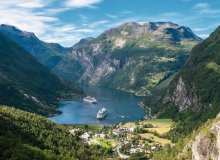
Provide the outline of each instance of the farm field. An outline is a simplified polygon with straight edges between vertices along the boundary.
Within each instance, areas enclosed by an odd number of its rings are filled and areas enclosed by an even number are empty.
[[[158,137],[155,133],[162,135],[168,133],[171,129],[174,124],[174,122],[170,119],[153,119],[149,120],[144,120],[139,122],[138,125],[139,126],[143,126],[147,124],[151,124],[153,126],[149,128],[144,127],[146,128],[143,129],[148,131],[148,133],[143,133],[139,135],[143,138],[145,138],[150,139],[154,141],[162,144],[163,145],[172,143],[170,142],[172,141],[162,138]],[[123,127],[127,128],[135,126],[137,126],[137,123],[131,122],[123,124]]]

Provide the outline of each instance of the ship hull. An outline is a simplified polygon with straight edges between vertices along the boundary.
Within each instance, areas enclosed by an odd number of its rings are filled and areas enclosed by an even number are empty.
[[[92,101],[84,99],[83,101],[87,103],[90,103],[97,104],[97,101]]]
[[[100,120],[104,119],[107,115],[108,114],[106,114],[102,116],[98,116],[97,114],[97,119]]]

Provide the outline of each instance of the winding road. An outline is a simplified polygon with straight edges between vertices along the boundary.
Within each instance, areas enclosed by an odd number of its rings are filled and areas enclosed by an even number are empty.
[[[142,107],[148,109],[148,115],[151,119],[155,119],[154,118],[151,114],[151,108],[150,108],[143,104],[143,102],[141,102],[140,105]]]
[[[121,145],[121,143],[119,143],[117,147],[117,152],[120,158],[122,159],[126,159],[130,158],[130,156],[122,154],[120,151]]]

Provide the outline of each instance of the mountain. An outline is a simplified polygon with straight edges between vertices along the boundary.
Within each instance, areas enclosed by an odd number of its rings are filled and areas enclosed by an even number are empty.
[[[56,108],[57,102],[61,99],[70,97],[73,98],[79,97],[83,92],[76,86],[72,84],[68,84],[62,80],[58,79],[55,75],[51,74],[48,69],[41,64],[29,53],[16,43],[1,33],[0,34],[0,89],[0,104],[15,106],[19,108],[23,109],[27,111],[34,112],[44,115],[48,115],[52,114],[57,113]]]
[[[71,48],[76,48],[86,44],[95,39],[96,38],[90,37],[86,37],[88,38],[84,38],[82,39]]]
[[[46,118],[32,113],[26,112],[10,107],[0,106],[0,151],[0,159],[5,160],[17,159],[20,160],[28,160],[32,159],[39,160],[101,160],[107,159],[107,154],[105,150],[95,145],[91,146],[84,144],[78,135],[73,135],[69,132],[67,127],[54,123]]]
[[[133,23],[126,23],[118,27],[110,29],[94,39],[89,38],[81,40],[79,43],[72,47],[72,51],[65,55],[63,57],[52,70],[52,72],[73,81],[76,80],[87,83],[111,87],[133,92],[139,95],[150,95],[153,89],[160,84],[171,79],[175,73],[177,73],[184,64],[192,47],[196,44],[200,43],[201,39],[194,34],[188,27],[180,26],[170,22],[150,22],[145,24]]]
[[[163,160],[169,160],[173,159],[178,160],[192,160],[190,159],[197,160],[219,160],[220,158],[220,144],[219,146],[220,138],[220,115],[219,115],[215,118],[210,120],[204,124],[200,126],[201,127],[197,130],[171,147],[172,146],[167,146],[162,149],[162,150],[155,153],[154,154],[152,160],[161,160],[161,157],[163,157]]]
[[[220,48],[220,27],[215,30],[210,36],[210,37],[194,47],[191,52],[188,60],[185,66],[181,70],[175,77],[166,91],[163,96],[162,92],[160,92],[161,95],[151,99],[152,103],[148,98],[145,102],[145,104],[152,108],[152,113],[158,113],[157,116],[168,117],[172,117],[175,121],[179,122],[175,128],[171,133],[171,137],[175,142],[179,137],[184,137],[200,126],[209,119],[215,117],[220,111],[220,98]]]
[[[53,68],[60,60],[62,56],[63,55],[68,52],[68,48],[65,48],[58,44],[54,43],[46,43],[40,40],[36,37],[34,33],[23,31],[13,26],[3,24],[1,25],[0,26],[0,32],[2,33],[16,42],[35,57],[37,58],[37,60],[49,68]]]

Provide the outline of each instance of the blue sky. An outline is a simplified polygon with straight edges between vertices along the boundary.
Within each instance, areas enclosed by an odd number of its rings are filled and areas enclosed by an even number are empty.
[[[104,31],[112,27],[115,27],[126,22],[141,22],[139,23],[150,21],[156,22],[157,21],[168,21],[189,27],[199,36],[203,38],[208,37],[210,33],[214,31],[216,27],[220,25],[220,0],[30,0],[0,0],[0,24],[6,24],[13,25],[23,30],[33,32],[41,39],[48,42],[54,42],[62,44],[64,46],[71,46],[82,38],[85,37],[95,37]]]

